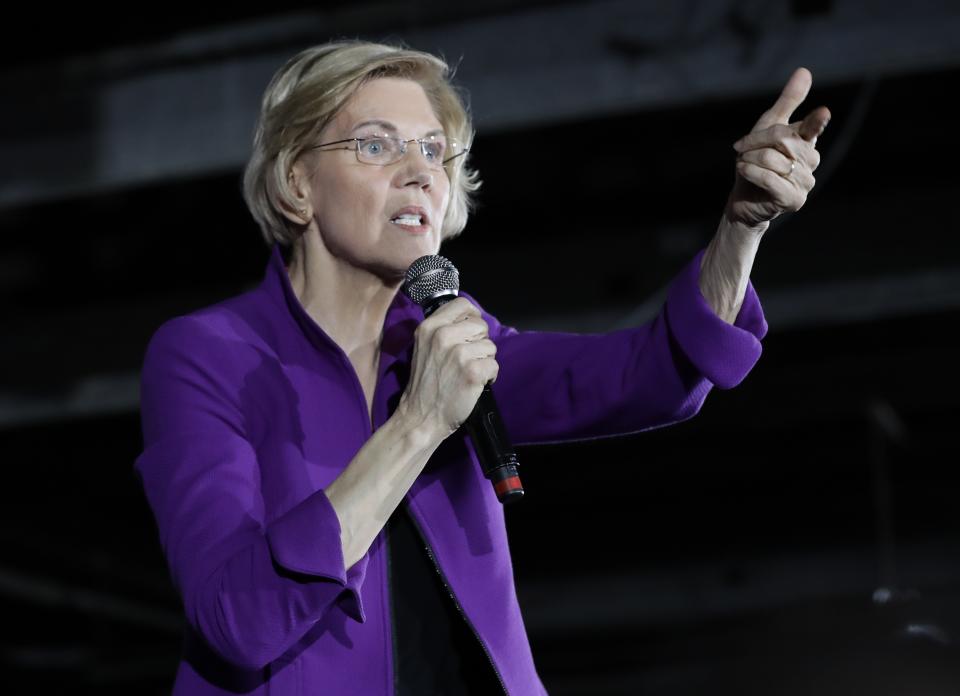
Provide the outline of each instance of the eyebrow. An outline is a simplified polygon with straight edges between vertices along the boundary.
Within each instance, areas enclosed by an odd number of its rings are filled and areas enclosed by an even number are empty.
[[[378,126],[394,134],[397,134],[397,128],[391,123],[387,121],[376,119],[363,121],[357,124],[352,128],[350,132],[354,132],[361,128],[372,125]],[[434,129],[429,131],[420,137],[425,137],[444,134],[443,129]]]

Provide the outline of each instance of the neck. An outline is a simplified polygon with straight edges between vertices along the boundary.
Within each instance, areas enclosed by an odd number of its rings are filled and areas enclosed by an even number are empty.
[[[292,289],[306,312],[344,351],[355,364],[368,362],[375,367],[378,360],[382,330],[387,312],[401,284],[400,280],[390,283],[367,270],[358,268],[335,256],[309,231],[295,244],[288,272]]]

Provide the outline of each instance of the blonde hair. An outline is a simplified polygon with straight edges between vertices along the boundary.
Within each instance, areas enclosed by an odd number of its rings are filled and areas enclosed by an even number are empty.
[[[289,174],[298,157],[310,147],[351,96],[366,82],[381,77],[398,77],[414,80],[423,88],[446,134],[469,147],[474,135],[471,119],[457,89],[451,82],[452,73],[445,61],[431,54],[396,46],[360,41],[339,41],[312,47],[294,56],[274,74],[264,93],[255,133],[252,152],[243,175],[244,198],[268,245],[277,242],[289,248],[306,227],[294,223],[283,214],[281,205],[294,212],[299,208],[289,185]],[[468,154],[453,160],[447,167],[450,183],[450,199],[441,230],[441,240],[452,238],[463,230],[474,204],[473,194],[480,188],[478,172],[467,167]]]

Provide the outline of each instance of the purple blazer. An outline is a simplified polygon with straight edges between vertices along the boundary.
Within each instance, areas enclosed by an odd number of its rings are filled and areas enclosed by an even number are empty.
[[[141,412],[145,447],[135,464],[157,522],[161,544],[184,607],[188,627],[173,694],[302,694],[388,696],[395,688],[384,532],[353,567],[344,567],[338,519],[324,491],[395,408],[408,378],[414,330],[423,318],[422,310],[399,292],[386,315],[371,429],[362,388],[346,355],[305,312],[291,288],[279,248],[275,246],[262,284],[249,292],[163,324],[147,347],[141,378]],[[517,331],[484,312],[501,368],[494,389],[509,434],[516,445],[616,436],[674,423],[694,416],[711,387],[730,388],[741,382],[759,357],[767,323],[751,285],[734,326],[715,316],[698,289],[701,251],[675,279],[662,312],[648,325],[597,335]],[[535,667],[516,594],[503,511],[464,437],[458,433],[442,443],[406,496],[411,513],[460,608],[479,637],[508,695],[546,694]]]

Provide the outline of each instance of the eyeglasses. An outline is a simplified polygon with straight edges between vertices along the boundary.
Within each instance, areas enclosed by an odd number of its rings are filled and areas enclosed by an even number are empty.
[[[365,164],[384,166],[392,164],[402,159],[406,155],[408,143],[418,142],[423,157],[431,168],[440,169],[453,160],[467,153],[469,149],[463,147],[461,143],[455,139],[449,139],[442,135],[435,135],[424,138],[405,140],[401,138],[384,135],[373,135],[368,137],[343,139],[313,146],[309,149],[321,148],[351,142],[356,144],[352,147],[333,148],[335,149],[354,150],[358,161]]]

